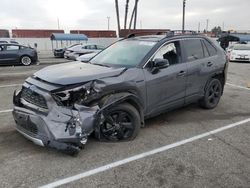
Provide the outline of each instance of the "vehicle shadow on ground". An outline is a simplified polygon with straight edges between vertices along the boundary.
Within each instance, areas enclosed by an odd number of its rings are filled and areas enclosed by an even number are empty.
[[[248,112],[241,113],[237,112],[233,113],[227,112],[220,113],[220,107],[223,108],[223,104],[218,106],[217,108],[212,110],[208,110],[200,108],[198,104],[192,104],[182,108],[167,112],[161,114],[152,118],[145,120],[145,127],[141,128],[139,136],[148,129],[152,129],[156,128],[159,129],[163,126],[165,127],[169,126],[171,127],[177,124],[197,123],[198,122],[216,120],[228,120],[228,117],[239,116],[245,117],[249,117],[250,113]],[[20,152],[26,152],[40,154],[57,155],[61,156],[63,152],[56,150],[52,148],[47,148],[40,147],[34,144],[30,141],[25,138],[21,135],[13,128],[6,132],[0,132],[0,145],[8,145],[8,150],[12,151],[16,150]],[[113,147],[117,146],[121,142],[110,142],[100,141],[95,138],[93,133],[89,138],[87,144],[86,149],[100,147],[98,146],[100,143],[109,144]],[[133,142],[132,140],[128,142]]]

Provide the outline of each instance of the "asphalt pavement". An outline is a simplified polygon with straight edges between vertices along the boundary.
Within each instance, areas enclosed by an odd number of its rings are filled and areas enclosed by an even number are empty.
[[[77,157],[72,157],[52,149],[40,147],[27,140],[14,129],[14,122],[11,112],[5,110],[12,109],[12,98],[13,92],[29,75],[45,66],[67,60],[61,59],[47,58],[39,64],[28,67],[19,66],[15,67],[0,67],[0,183],[0,187],[29,187],[50,186],[55,183],[65,182],[57,185],[67,187],[182,187],[250,187],[250,120],[239,124],[243,120],[250,119],[250,90],[246,88],[250,81],[250,63],[230,63],[227,83],[224,94],[217,108],[212,110],[205,110],[194,104],[147,120],[145,128],[141,129],[137,138],[131,142],[113,143],[100,142],[91,137],[86,146]],[[181,142],[192,138],[197,138],[197,136],[221,128],[222,131],[198,138],[188,142]],[[144,154],[159,148],[170,145],[174,147],[149,155]],[[140,159],[125,161],[130,157],[140,155]],[[223,128],[234,123],[238,125],[224,130]],[[118,161],[122,161],[122,165],[114,166]],[[88,176],[82,176],[83,172],[88,172]],[[109,168],[103,168],[109,164]]]

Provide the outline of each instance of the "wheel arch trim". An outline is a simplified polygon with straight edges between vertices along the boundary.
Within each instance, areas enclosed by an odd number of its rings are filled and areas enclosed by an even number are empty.
[[[113,106],[118,104],[123,103],[125,102],[130,104],[135,107],[138,111],[140,115],[141,123],[142,126],[144,126],[144,110],[143,105],[140,99],[135,95],[131,93],[127,92],[122,92],[120,93],[110,94],[105,100],[103,107],[98,111],[98,114],[103,112],[105,110],[112,107]]]

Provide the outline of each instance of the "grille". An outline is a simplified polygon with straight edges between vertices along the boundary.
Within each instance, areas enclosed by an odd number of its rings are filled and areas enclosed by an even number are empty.
[[[20,124],[18,125],[27,131],[32,133],[36,135],[37,135],[38,131],[37,126],[31,122],[30,121],[25,124]]]
[[[59,50],[55,50],[55,52],[62,52],[64,50],[62,49],[57,49]]]
[[[45,98],[41,95],[35,92],[28,88],[24,88],[22,89],[21,98],[22,98],[26,101],[32,104],[42,108],[48,109],[47,104]]]

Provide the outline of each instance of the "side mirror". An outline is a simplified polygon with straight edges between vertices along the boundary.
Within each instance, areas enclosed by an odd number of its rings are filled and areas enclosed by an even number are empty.
[[[166,68],[170,66],[169,61],[166,59],[160,59],[158,58],[153,61],[153,66],[151,70],[151,73],[154,74],[158,73],[160,69],[162,69]]]

